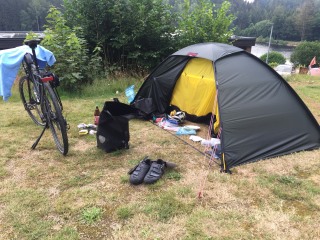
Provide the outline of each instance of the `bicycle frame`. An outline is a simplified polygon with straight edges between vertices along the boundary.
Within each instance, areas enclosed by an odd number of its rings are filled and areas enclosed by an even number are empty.
[[[58,149],[63,155],[67,154],[68,150],[67,123],[62,114],[63,106],[59,95],[56,88],[58,80],[55,75],[49,72],[41,72],[39,68],[38,61],[36,55],[35,49],[40,41],[38,40],[32,40],[25,43],[32,49],[32,55],[28,53],[24,56],[23,66],[26,76],[21,79],[19,86],[20,92],[25,108],[34,122],[38,125],[40,125],[44,127],[41,133],[32,146],[33,150],[37,145],[44,133],[45,129],[50,128],[55,142]],[[30,112],[34,110],[38,113],[35,115]],[[27,90],[26,94],[23,89]],[[40,117],[40,121],[36,116]],[[28,97],[27,101],[25,95]]]
[[[36,92],[37,97],[37,101],[39,101],[39,104],[42,108],[43,104],[43,91],[44,93],[43,84],[43,76],[41,76],[41,74],[36,56],[35,50],[36,49],[32,48],[32,56],[31,54],[27,55],[26,56],[23,62],[23,67],[25,72],[28,79],[27,83],[29,96],[31,96],[31,90],[29,81],[32,81],[36,87],[36,89],[34,89]],[[61,108],[62,111],[63,109],[63,105],[59,94],[56,88],[54,87],[52,88],[56,96],[58,101]],[[30,61],[31,60],[26,58],[30,57],[33,58],[31,59],[32,63],[28,61]],[[32,66],[36,67],[34,68],[36,69],[32,69]],[[40,109],[43,111],[45,109]]]
[[[38,105],[42,106],[42,102],[40,101],[44,98],[43,97],[41,94],[43,89],[43,84],[40,79],[40,76],[38,76],[37,72],[36,72],[32,70],[32,66],[34,66],[34,64],[27,61],[29,60],[25,59],[23,62],[23,67],[27,77],[27,86],[29,99],[31,102],[31,92],[30,81],[32,81],[35,87],[35,89],[33,89],[35,92],[37,98],[36,100]],[[25,56],[30,56],[31,58],[31,55],[27,55]]]

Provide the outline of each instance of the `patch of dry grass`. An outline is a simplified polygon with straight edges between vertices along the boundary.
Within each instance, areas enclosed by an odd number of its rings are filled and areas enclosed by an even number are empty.
[[[319,239],[320,233],[320,150],[297,153],[241,166],[233,170],[233,175],[221,174],[218,164],[208,165],[208,160],[196,150],[169,133],[148,122],[137,120],[130,120],[130,149],[107,154],[97,148],[94,135],[78,136],[77,125],[82,122],[90,124],[93,120],[92,113],[96,104],[102,105],[105,99],[64,99],[64,106],[71,129],[68,134],[70,143],[70,153],[65,157],[59,154],[55,147],[49,131],[47,131],[35,150],[29,149],[41,130],[29,118],[18,98],[14,97],[12,101],[0,103],[1,148],[0,155],[0,239],[238,239]],[[128,183],[127,171],[146,156],[155,159],[161,158],[176,163],[179,167],[166,173],[156,184],[148,186],[144,185],[132,186]],[[313,97],[301,95],[320,123],[320,107]],[[186,136],[182,139],[203,151],[199,144],[190,142]],[[90,215],[92,210],[98,209],[99,217]],[[205,136],[208,132],[203,126],[200,135]],[[203,198],[198,198],[199,190],[203,192]],[[91,222],[85,221],[85,217],[95,219]],[[294,86],[301,84],[293,82]]]

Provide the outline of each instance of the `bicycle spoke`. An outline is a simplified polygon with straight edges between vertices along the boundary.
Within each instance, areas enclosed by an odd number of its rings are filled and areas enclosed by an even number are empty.
[[[29,80],[26,76],[20,79],[19,84],[19,88],[21,99],[26,110],[33,121],[38,125],[44,126],[45,124],[45,118],[41,110],[39,98],[39,92],[38,94],[35,88],[36,88],[33,81]]]

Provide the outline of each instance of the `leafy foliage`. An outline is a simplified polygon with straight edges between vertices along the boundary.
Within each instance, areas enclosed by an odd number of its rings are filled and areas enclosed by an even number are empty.
[[[300,65],[307,66],[309,65],[313,57],[316,56],[317,59],[320,59],[320,42],[318,41],[314,41],[316,42],[304,42],[298,45],[294,50],[290,58],[290,61],[296,65]]]
[[[273,38],[290,41],[309,40],[313,40],[318,39],[320,34],[319,29],[320,13],[315,10],[320,8],[320,1],[318,0],[255,0],[254,2],[250,3],[244,1],[230,0],[232,6],[230,10],[238,18],[234,21],[234,25],[236,28],[236,34],[240,35],[257,37],[261,36],[266,37],[265,31],[270,29],[270,27],[258,29],[259,28],[252,28],[260,22],[271,21],[274,25]],[[248,32],[251,33],[255,29],[255,35],[247,35]]]
[[[34,29],[38,31],[43,30],[42,28],[45,22],[45,18],[47,14],[47,12],[49,8],[49,2],[46,0],[31,0],[29,1],[28,2],[28,6],[20,11],[21,20],[21,28],[24,29],[30,30]],[[31,27],[33,28],[31,29],[27,29]]]
[[[82,33],[80,28],[70,28],[67,24],[60,11],[52,6],[49,12],[47,19],[48,24],[45,31],[45,37],[41,44],[42,45],[53,52],[57,60],[54,66],[55,70],[55,73],[59,75],[63,88],[70,91],[80,89],[83,84],[92,82],[91,69],[86,40],[81,35]]]
[[[38,34],[35,33],[31,31],[31,32],[28,33],[24,41],[28,40],[37,39],[39,38]]]
[[[182,4],[182,9],[178,24],[178,43],[180,47],[184,47],[194,43],[205,42],[222,42],[227,43],[233,32],[230,28],[231,22],[235,19],[233,15],[229,12],[230,4],[227,0],[223,2],[220,8],[216,8],[214,4],[209,0],[200,0],[196,2],[198,3],[191,4],[192,1],[184,0]]]
[[[1,1],[0,16],[0,31],[42,31],[45,23],[45,19],[50,6],[60,7],[63,0],[12,0],[8,1],[4,0],[6,1]]]
[[[258,22],[255,24],[250,24],[250,26],[241,32],[244,36],[258,36],[265,37],[263,38],[269,37],[270,33],[271,25],[272,27],[272,22],[269,20],[263,20],[259,22]]]
[[[1,2],[0,15],[0,31],[18,31],[23,30],[30,31],[43,30],[46,23],[45,19],[47,12],[51,5],[61,8],[63,12],[68,14],[67,22],[69,26],[78,26],[80,23],[86,38],[93,47],[89,51],[98,46],[102,47],[104,53],[107,51],[105,42],[111,39],[117,31],[124,32],[131,27],[140,26],[150,20],[144,16],[158,16],[156,23],[164,28],[171,27],[176,27],[178,21],[176,16],[182,14],[180,5],[184,4],[185,0],[149,0],[86,0],[6,0]],[[261,36],[266,38],[265,33],[266,29],[256,29],[256,35],[247,35],[247,31],[253,31],[252,27],[260,22],[269,21],[274,24],[274,38],[289,41],[298,41],[303,40],[314,41],[320,38],[320,11],[316,10],[320,8],[320,0],[257,0],[249,2],[244,0],[228,0],[230,4],[229,12],[237,18],[232,21],[232,27],[237,35],[257,37]],[[223,5],[224,0],[214,0],[209,1],[199,0],[188,0],[191,9],[194,9],[196,5],[201,5],[203,2],[214,3],[218,9]],[[128,41],[129,34],[122,38],[116,36],[117,40],[124,41]],[[165,6],[165,10],[158,12],[160,6]],[[174,33],[166,30],[161,33]],[[145,27],[140,29],[145,32]],[[149,29],[145,33],[149,33]]]
[[[112,0],[108,1],[104,0],[95,1],[89,0],[65,0],[65,16],[69,24],[75,26],[79,26],[84,30],[84,34],[90,45],[90,49],[93,49],[97,46],[101,47],[102,55],[106,69],[115,71],[119,70],[128,69],[140,71],[143,68],[149,68],[154,66],[165,56],[173,51],[171,42],[171,37],[170,33],[174,32],[174,25],[175,15],[171,11],[171,6],[162,1],[152,0]]]
[[[268,62],[271,63],[276,63],[277,65],[281,64],[285,64],[286,60],[284,56],[280,53],[275,51],[273,51],[268,54]],[[266,62],[267,56],[267,54],[263,54],[260,58],[262,61]]]
[[[233,15],[229,13],[230,3],[226,1],[216,6],[209,0],[193,1],[175,1],[170,4],[166,1],[150,0],[101,0],[97,1],[89,0],[64,0],[65,10],[65,17],[70,25],[79,26],[83,29],[84,34],[90,45],[89,49],[93,49],[97,46],[100,46],[105,68],[110,72],[116,72],[120,70],[127,70],[139,72],[153,68],[162,60],[170,54],[182,47],[198,42],[210,41],[227,42],[233,31],[230,26],[234,19]]]
[[[296,14],[296,25],[299,32],[301,41],[306,40],[308,39],[308,35],[312,34],[311,33],[311,28],[307,26],[313,25],[313,17],[315,14],[316,13],[315,8],[316,8],[315,4],[315,0],[309,0],[307,1],[303,1],[300,8],[297,9]]]
[[[63,15],[60,11],[59,18],[63,18],[63,23],[52,18],[47,18],[47,34],[51,34],[44,41],[48,48],[53,51],[58,60],[56,69],[64,79],[62,85],[69,90],[80,88],[82,84],[91,82],[93,76],[126,71],[142,73],[149,70],[155,66],[167,56],[178,49],[194,43],[209,41],[220,42],[228,42],[228,38],[233,34],[263,38],[269,38],[271,26],[273,23],[273,43],[279,43],[280,39],[298,41],[302,39],[309,40],[320,39],[320,12],[315,11],[320,5],[320,0],[256,0],[250,3],[245,1],[233,0],[162,0],[81,0],[12,0],[4,3],[0,9],[0,30],[24,29],[29,27],[35,30],[43,29],[44,17],[50,4],[63,7]],[[293,54],[293,61],[297,64],[307,65],[314,54],[313,50],[306,49],[307,57],[297,57]],[[16,13],[16,18],[9,18]],[[271,58],[269,62],[273,62]]]

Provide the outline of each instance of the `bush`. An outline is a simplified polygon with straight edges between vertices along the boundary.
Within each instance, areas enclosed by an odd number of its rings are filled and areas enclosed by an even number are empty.
[[[180,48],[196,43],[207,42],[214,42],[227,43],[229,38],[233,35],[233,31],[230,27],[235,17],[231,14],[229,10],[231,6],[230,2],[224,1],[220,6],[220,8],[210,0],[200,0],[199,3],[191,5],[189,1],[182,1],[182,8],[179,19],[178,24],[178,34],[176,36],[177,43]]]
[[[268,59],[268,63],[276,63],[277,65],[281,64],[285,64],[286,60],[284,56],[280,53],[275,51],[273,51],[269,53]],[[259,58],[263,61],[266,62],[267,54],[267,53],[263,55]]]
[[[309,65],[312,59],[315,55],[318,60],[320,56],[320,42],[318,41],[315,42],[304,42],[298,45],[294,50],[290,58],[290,61],[296,66],[298,65],[307,66]]]
[[[55,8],[53,6],[49,11],[47,18],[48,25],[46,27],[44,40],[40,43],[55,54],[57,61],[54,66],[54,72],[58,75],[61,80],[61,85],[64,90],[71,91],[80,90],[84,84],[93,82],[93,75],[97,70],[92,68],[97,68],[99,64],[97,63],[102,60],[95,57],[97,55],[93,55],[96,64],[92,64],[89,55],[86,40],[81,35],[82,32],[80,28],[70,28],[67,24],[61,12]]]
[[[274,68],[280,64],[274,63],[276,62],[272,62],[268,64],[270,65],[269,66],[273,68]]]

